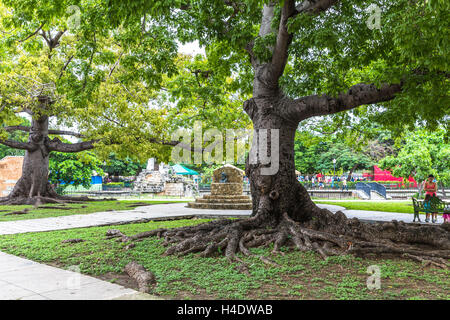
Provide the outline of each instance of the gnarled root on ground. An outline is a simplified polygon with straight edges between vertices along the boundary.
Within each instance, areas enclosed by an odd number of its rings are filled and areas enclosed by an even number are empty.
[[[137,282],[138,286],[140,292],[147,293],[149,292],[149,285],[156,283],[156,279],[153,273],[148,271],[142,266],[136,262],[132,261],[125,266],[124,271],[133,279]]]
[[[330,256],[349,254],[358,256],[390,254],[422,262],[426,265],[431,265],[447,269],[450,256],[450,232],[441,226],[425,226],[408,224],[395,221],[384,223],[365,224],[357,219],[347,219],[342,212],[334,214],[327,210],[316,208],[312,219],[304,223],[293,221],[286,212],[278,222],[267,218],[268,214],[260,214],[250,218],[233,220],[227,219],[221,219],[198,225],[171,229],[157,229],[128,236],[117,230],[110,230],[106,233],[108,238],[116,238],[122,242],[132,242],[155,236],[164,239],[163,245],[167,247],[164,255],[176,255],[181,256],[191,253],[198,253],[203,257],[209,257],[223,253],[231,262],[238,262],[240,271],[248,273],[248,268],[236,254],[240,252],[245,256],[256,256],[248,249],[258,247],[266,247],[273,244],[272,254],[285,254],[279,249],[286,247],[303,251],[315,251],[324,259]],[[276,266],[276,263],[264,256],[257,256],[266,264]]]

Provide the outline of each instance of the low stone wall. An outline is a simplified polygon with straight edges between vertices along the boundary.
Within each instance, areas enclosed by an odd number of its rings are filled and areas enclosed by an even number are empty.
[[[355,191],[350,191],[330,190],[308,190],[309,195],[312,197],[328,199],[350,199],[359,197],[355,193]]]
[[[163,192],[157,194],[160,196],[184,196],[185,191],[184,190],[184,186],[183,182],[178,182],[180,183],[165,183],[164,190]]]

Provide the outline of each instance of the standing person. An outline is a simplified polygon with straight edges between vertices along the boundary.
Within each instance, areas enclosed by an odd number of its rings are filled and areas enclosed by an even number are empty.
[[[436,197],[437,188],[437,184],[434,180],[434,176],[433,175],[429,175],[428,179],[425,181],[424,186],[424,190],[426,193],[425,197],[425,201],[428,205],[428,207],[430,206],[430,202],[432,197]],[[432,223],[435,223],[437,220],[437,213],[435,212],[430,214],[432,214]],[[425,222],[429,222],[430,213],[428,209],[426,213],[426,218]]]
[[[450,213],[443,213],[444,224],[445,223],[450,223]]]
[[[343,192],[345,187],[346,191],[348,191],[348,187],[346,178],[343,178],[342,181],[342,190]]]

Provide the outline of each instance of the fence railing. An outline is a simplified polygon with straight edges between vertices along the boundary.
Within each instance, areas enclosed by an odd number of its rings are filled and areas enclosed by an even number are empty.
[[[375,191],[379,193],[379,194],[385,198],[386,198],[387,194],[386,193],[386,187],[378,183],[372,182],[371,183],[367,183],[367,185],[369,185],[371,189],[371,191]]]
[[[364,192],[370,200],[371,194],[371,187],[365,183],[362,182],[358,182],[356,185],[356,190],[358,190]]]

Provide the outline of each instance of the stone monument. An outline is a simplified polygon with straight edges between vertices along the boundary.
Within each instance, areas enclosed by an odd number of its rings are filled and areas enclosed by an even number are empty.
[[[231,165],[227,164],[224,166],[213,171],[213,181],[211,184],[211,194],[205,195],[201,198],[197,198],[194,202],[188,203],[188,207],[202,209],[224,209],[247,210],[252,210],[252,202],[250,197],[243,194],[243,183],[244,171]]]
[[[153,193],[159,196],[192,196],[192,189],[187,181],[185,181],[182,177],[172,173],[172,169],[170,166],[163,163],[159,163],[153,158],[149,158],[146,169],[142,170],[134,182],[134,190],[144,193]]]

